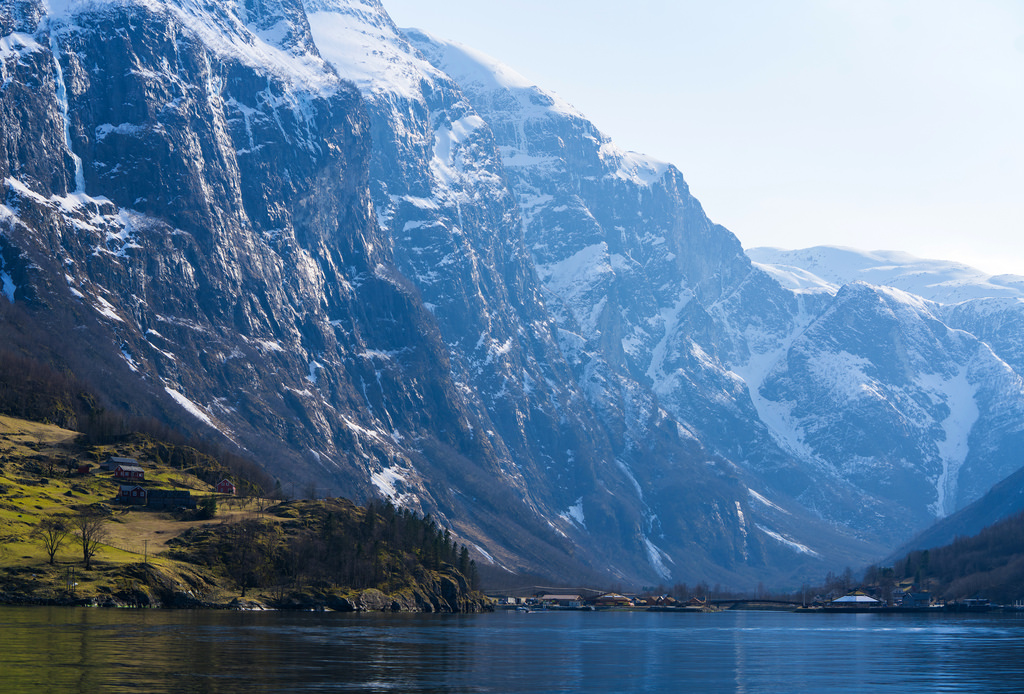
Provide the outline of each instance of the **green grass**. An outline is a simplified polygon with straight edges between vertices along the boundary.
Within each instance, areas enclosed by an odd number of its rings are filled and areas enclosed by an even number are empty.
[[[162,556],[169,541],[194,526],[212,522],[179,520],[170,514],[111,504],[122,481],[114,479],[112,472],[101,471],[97,464],[110,456],[135,457],[146,472],[145,487],[183,488],[191,490],[194,498],[213,493],[213,487],[189,472],[159,465],[149,454],[158,443],[143,438],[127,439],[122,446],[82,446],[76,433],[48,425],[0,416],[0,592],[12,590],[45,598],[65,595],[67,578],[72,572],[78,585],[74,594],[100,596],[124,589],[140,571],[159,571],[161,582],[196,588],[208,596],[230,600],[235,591],[217,589],[216,579],[203,569]],[[73,531],[56,554],[52,565],[40,539],[31,535],[37,523],[48,516],[73,516],[80,507],[101,504],[110,513],[105,543],[92,559],[92,569],[85,572],[81,548]],[[254,515],[253,507],[221,502],[215,522]],[[92,465],[92,474],[79,475],[67,469],[87,462]],[[148,567],[139,569],[145,557]]]

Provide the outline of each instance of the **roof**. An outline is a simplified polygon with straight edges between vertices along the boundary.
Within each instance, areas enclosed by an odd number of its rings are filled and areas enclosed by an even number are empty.
[[[863,593],[853,593],[837,599],[833,601],[833,604],[837,603],[848,604],[877,604],[879,601]]]
[[[130,491],[137,489],[141,489],[141,490],[145,491],[145,488],[140,485],[119,485],[121,492]]]
[[[144,470],[141,466],[135,465],[125,464],[121,464],[117,466],[124,471],[133,471],[144,472]]]
[[[549,594],[541,596],[540,600],[582,600],[581,596],[577,594]]]
[[[132,458],[119,457],[111,456],[108,460],[108,462],[134,464],[138,465],[138,461],[136,459]]]

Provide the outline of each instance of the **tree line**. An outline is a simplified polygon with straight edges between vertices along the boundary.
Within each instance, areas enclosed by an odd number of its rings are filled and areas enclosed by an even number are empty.
[[[958,537],[950,544],[942,547],[910,552],[894,563],[892,570],[898,576],[909,579],[948,600],[976,597],[984,597],[1000,603],[1010,603],[1024,598],[1024,511],[1006,518],[984,529],[972,537]]]
[[[349,588],[359,590],[375,587],[386,593],[392,593],[432,580],[431,573],[456,571],[464,577],[470,590],[478,589],[477,567],[465,545],[459,547],[448,529],[441,529],[429,515],[422,516],[408,509],[398,509],[387,501],[372,501],[363,509],[345,500],[331,499],[317,502],[305,501],[288,502],[277,507],[276,513],[287,518],[295,516],[292,522],[272,522],[264,518],[248,519],[195,529],[173,542],[172,557],[222,570],[244,593],[251,589]]]

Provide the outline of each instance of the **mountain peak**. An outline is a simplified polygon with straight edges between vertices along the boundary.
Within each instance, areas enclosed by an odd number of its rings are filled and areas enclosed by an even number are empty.
[[[747,248],[747,255],[755,262],[763,266],[785,286],[791,289],[833,291],[843,284],[860,281],[879,286],[891,286],[939,303],[952,304],[978,298],[1024,298],[1024,276],[1005,275],[995,276],[959,262],[918,258],[905,252],[880,250],[865,251],[847,247],[819,246],[803,249],[791,250],[769,247]]]

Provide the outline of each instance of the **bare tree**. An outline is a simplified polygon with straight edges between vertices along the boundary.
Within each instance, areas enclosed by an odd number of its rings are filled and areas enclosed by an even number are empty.
[[[108,534],[106,525],[107,519],[95,513],[84,512],[73,518],[73,526],[78,538],[79,545],[81,546],[86,571],[91,569],[91,561]]]
[[[52,566],[55,562],[55,555],[66,541],[71,529],[64,518],[49,516],[42,519],[37,525],[33,534],[40,538],[49,557],[49,562]]]

